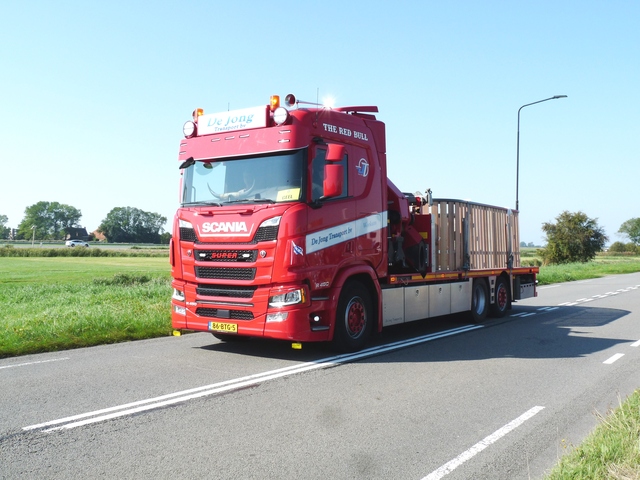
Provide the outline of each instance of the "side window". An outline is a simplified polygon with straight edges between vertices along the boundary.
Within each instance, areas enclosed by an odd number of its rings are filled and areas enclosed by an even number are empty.
[[[317,148],[311,167],[311,199],[316,200],[323,196],[323,186],[326,161],[326,149],[322,148]],[[343,166],[344,175],[343,184],[343,189],[342,194],[335,198],[345,198],[348,194],[348,155],[346,154],[339,164]],[[331,162],[335,164],[339,162]]]

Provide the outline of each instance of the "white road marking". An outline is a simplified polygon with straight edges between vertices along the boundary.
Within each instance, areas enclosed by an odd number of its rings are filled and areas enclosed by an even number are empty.
[[[471,458],[513,430],[518,427],[544,409],[545,407],[539,406],[535,406],[514,420],[502,427],[492,434],[488,436],[452,460],[448,462],[422,479],[423,480],[438,480],[450,473]]]
[[[637,341],[632,344],[631,343],[631,347],[640,347],[640,340]]]
[[[370,348],[351,354],[339,355],[239,378],[147,399],[45,422],[23,427],[23,431],[41,429],[46,432],[63,429],[69,429],[154,409],[206,396],[235,390],[254,385],[271,380],[309,371],[327,368],[365,358],[454,335],[482,328],[482,325],[469,325],[458,328]]]
[[[4,369],[11,368],[28,366],[53,362],[67,360],[71,359],[68,357],[63,357],[65,358],[59,358],[47,360],[38,361],[18,364],[2,366],[0,366],[0,369]]]
[[[624,356],[624,354],[619,353],[614,355],[602,363],[607,364],[612,364]]]

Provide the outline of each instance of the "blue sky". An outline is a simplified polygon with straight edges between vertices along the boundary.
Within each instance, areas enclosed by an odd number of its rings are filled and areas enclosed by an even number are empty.
[[[521,241],[543,243],[542,223],[553,221],[563,211],[581,211],[597,219],[612,241],[624,240],[615,233],[625,220],[639,216],[640,139],[640,1],[548,1],[526,2],[488,1],[276,1],[108,2],[24,0],[1,5],[0,56],[2,60],[0,115],[0,213],[9,216],[9,227],[16,227],[23,217],[25,208],[39,201],[58,201],[82,210],[81,224],[94,231],[112,208],[130,206],[165,215],[170,223],[178,204],[178,149],[183,124],[197,106],[209,113],[267,104],[270,95],[293,93],[305,101],[333,97],[338,105],[377,105],[387,126],[388,174],[403,192],[432,189],[435,197],[464,199],[515,208],[517,110],[523,105],[556,95],[569,97],[526,107],[521,111],[519,200]]]

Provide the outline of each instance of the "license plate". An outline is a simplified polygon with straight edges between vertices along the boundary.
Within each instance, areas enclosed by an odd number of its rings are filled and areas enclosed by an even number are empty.
[[[238,325],[234,323],[216,322],[209,322],[208,327],[210,331],[222,332],[227,333],[238,333]]]

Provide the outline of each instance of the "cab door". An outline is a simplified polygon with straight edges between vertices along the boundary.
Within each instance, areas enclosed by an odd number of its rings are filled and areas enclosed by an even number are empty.
[[[330,162],[342,164],[344,168],[344,175],[342,192],[337,196],[330,198],[323,198],[323,189],[327,149],[327,145],[316,145],[311,148],[310,155],[311,160],[308,173],[307,198],[310,207],[308,211],[308,227],[306,243],[307,262],[312,271],[312,288],[319,288],[328,287],[333,279],[336,271],[341,265],[349,262],[356,254],[356,233],[355,229],[356,211],[356,204],[349,193],[349,180],[348,153],[341,162]]]
[[[356,206],[356,255],[365,258],[367,262],[376,268],[383,263],[383,244],[386,240],[387,219],[386,214],[386,178],[383,179],[380,170],[372,159],[369,150],[354,146],[349,149],[350,190]]]

